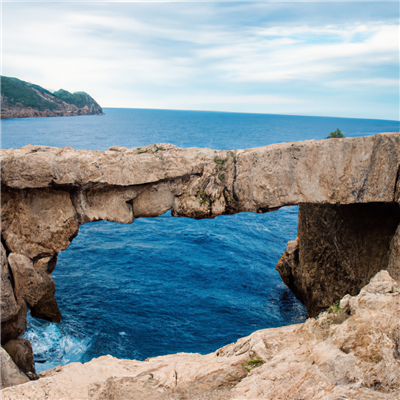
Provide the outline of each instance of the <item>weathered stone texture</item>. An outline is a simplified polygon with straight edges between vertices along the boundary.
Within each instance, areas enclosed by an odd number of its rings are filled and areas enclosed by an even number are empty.
[[[25,301],[22,299],[18,305],[19,307],[18,313],[6,321],[1,323],[1,345],[12,339],[16,339],[20,335],[26,330],[27,322],[26,322],[28,307]]]
[[[69,194],[67,191],[49,189],[16,191],[3,188],[1,197],[2,235],[9,250],[14,253],[25,255],[31,259],[52,256],[67,248],[73,238],[77,235],[79,227],[78,219]]]
[[[17,303],[16,297],[15,297],[12,284],[12,276],[8,264],[6,250],[1,242],[1,323],[5,322],[9,320],[18,313],[20,307]]]
[[[368,204],[336,205],[322,205],[304,204],[300,205],[298,230],[298,246],[295,251],[290,252],[289,247],[293,247],[292,241],[288,243],[288,248],[278,263],[277,268],[281,275],[283,280],[294,293],[299,300],[306,305],[309,316],[315,316],[348,293],[354,295],[380,270],[388,268],[390,244],[400,221],[400,206],[396,203],[370,203]],[[392,260],[398,260],[394,253],[399,250],[397,246],[393,245]]]
[[[179,179],[190,178],[189,189],[186,196],[180,194],[180,207],[184,213],[187,196],[192,200],[203,189],[212,202],[223,200],[224,189],[229,190],[236,202],[234,208],[236,212],[272,209],[286,205],[304,203],[338,203],[345,204],[373,202],[393,202],[395,196],[397,173],[400,162],[400,134],[393,133],[359,138],[333,139],[277,144],[255,149],[239,150],[229,152],[195,148],[183,149],[165,144],[128,149],[116,146],[107,151],[76,151],[70,148],[61,149],[42,146],[28,146],[15,150],[2,150],[2,185],[15,189],[49,188],[54,186],[87,189],[93,186],[121,186],[126,187]],[[225,212],[226,208],[216,208]],[[174,209],[180,215],[180,209]]]
[[[12,386],[18,385],[29,382],[31,380],[24,374],[20,370],[15,364],[8,353],[2,348],[0,348],[1,386],[2,389]]]
[[[387,269],[391,276],[400,284],[400,225],[399,225],[394,236],[393,237],[390,247],[388,267]]]
[[[55,290],[55,283],[47,274],[41,271],[36,271],[32,262],[28,257],[19,254],[11,253],[8,258],[13,273],[15,284],[15,293],[18,301],[26,301],[31,311],[32,316],[54,322],[61,322],[61,314],[54,296]]]
[[[400,134],[383,134],[370,137],[301,142],[276,144],[263,148],[251,149],[238,152],[237,177],[235,184],[235,192],[240,200],[241,208],[250,211],[265,207],[272,209],[284,205],[304,203],[336,203],[345,204],[375,202],[394,202],[394,191],[400,158]]]
[[[130,223],[136,218],[157,216],[171,209],[172,215],[196,218],[213,218],[219,215],[243,212],[268,212],[287,205],[301,204],[298,241],[290,243],[278,266],[284,281],[307,307],[310,315],[315,315],[348,292],[354,295],[378,270],[388,268],[395,277],[399,277],[399,234],[394,235],[400,220],[399,203],[400,133],[385,133],[376,136],[278,144],[255,149],[224,151],[191,148],[183,149],[167,144],[158,144],[129,149],[117,146],[105,151],[77,151],[68,147],[61,149],[43,146],[26,146],[20,149],[1,150],[1,197],[2,271],[2,320],[1,339],[3,344],[18,337],[26,328],[26,313],[29,307],[32,316],[58,322],[62,318],[54,296],[55,286],[51,278],[60,251],[66,249],[83,223],[101,220]],[[188,393],[196,396],[210,386],[209,397],[231,395],[228,388],[241,379],[240,357],[224,376],[216,364],[196,381],[197,392],[191,387]],[[147,380],[122,376],[88,388],[93,398],[107,398],[119,384],[121,393],[129,393],[132,382]],[[156,380],[163,382],[173,372],[167,367]],[[333,362],[319,370],[328,375],[330,364],[340,372],[340,365]],[[186,393],[186,387],[181,385],[179,394]],[[221,390],[212,382],[223,382]],[[159,385],[152,380],[145,385]]]
[[[17,367],[23,372],[32,380],[38,379],[35,368],[34,359],[32,348],[29,340],[21,338],[16,338],[18,339],[8,341],[3,347],[7,352]]]
[[[397,399],[400,395],[400,357],[398,346],[400,338],[400,296],[398,284],[383,270],[356,297],[346,296],[341,302],[343,309],[336,312],[320,315],[318,319],[309,319],[303,324],[257,331],[250,335],[207,355],[181,353],[149,359],[143,362],[132,360],[119,360],[111,356],[104,356],[84,364],[74,363],[44,372],[40,380],[2,390],[2,400],[83,399],[168,400],[265,399],[310,399],[329,400],[346,399],[369,400]],[[256,359],[262,360],[263,364],[248,372],[241,364]]]

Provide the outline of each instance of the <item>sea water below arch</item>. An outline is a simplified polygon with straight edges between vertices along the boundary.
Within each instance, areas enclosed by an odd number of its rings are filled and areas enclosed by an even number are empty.
[[[64,318],[60,325],[30,318],[25,336],[32,342],[39,372],[57,365],[75,361],[88,361],[94,357],[109,354],[121,358],[139,359],[181,351],[207,353],[259,329],[280,326],[305,321],[306,311],[285,286],[274,268],[288,241],[296,237],[298,207],[285,207],[275,212],[264,214],[244,213],[201,221],[173,217],[168,213],[160,217],[138,219],[131,226],[103,221],[83,225],[69,248],[61,253],[53,277],[56,284],[56,297]],[[338,127],[345,135],[353,137],[400,130],[398,121],[389,121],[273,115],[130,109],[105,109],[105,116],[18,119],[2,120],[2,148],[19,147],[29,144],[104,150],[114,145],[130,147],[159,142],[167,142],[183,147],[209,147],[217,149],[249,148],[280,142],[323,138]]]

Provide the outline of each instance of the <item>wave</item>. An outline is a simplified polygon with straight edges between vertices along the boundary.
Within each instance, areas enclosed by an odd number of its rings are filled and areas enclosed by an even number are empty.
[[[55,367],[59,365],[64,365],[68,363],[80,361],[90,346],[91,338],[83,336],[78,333],[73,331],[72,327],[64,324],[57,324],[34,318],[28,315],[27,322],[27,329],[22,336],[30,341],[33,349],[36,370],[38,374],[44,371]]]

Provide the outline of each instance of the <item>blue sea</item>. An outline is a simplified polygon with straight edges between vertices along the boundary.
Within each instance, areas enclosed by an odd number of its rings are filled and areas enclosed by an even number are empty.
[[[59,325],[29,317],[27,330],[24,335],[33,345],[38,372],[74,361],[85,362],[107,353],[120,358],[143,360],[149,357],[179,352],[209,353],[257,330],[303,322],[307,317],[306,311],[282,282],[275,266],[288,241],[296,238],[298,207],[285,207],[275,212],[260,214],[243,213],[206,220],[172,217],[169,212],[156,218],[141,218],[128,225],[103,221],[83,225],[68,249],[59,254],[57,266],[52,276],[56,284],[56,297],[64,319]],[[156,143],[170,143],[182,147],[207,147],[215,149],[232,149],[258,147],[274,143],[326,138],[330,132],[339,128],[345,136],[356,137],[400,130],[399,121],[213,112],[106,108],[103,116],[16,119],[2,120],[2,148],[16,148],[29,144],[34,144],[81,149],[105,150],[115,145],[133,147]]]

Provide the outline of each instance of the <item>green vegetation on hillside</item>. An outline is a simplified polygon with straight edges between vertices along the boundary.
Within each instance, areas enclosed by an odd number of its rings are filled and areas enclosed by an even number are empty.
[[[61,99],[67,103],[76,105],[79,108],[81,108],[92,103],[95,103],[92,97],[83,91],[72,93],[62,89],[59,90],[53,93],[53,95]]]
[[[91,96],[84,92],[79,92],[71,93],[65,90],[61,89],[53,93],[37,85],[33,84],[14,78],[1,76],[1,91],[3,106],[14,106],[18,104],[41,111],[47,110],[61,109],[65,105],[64,103],[72,104],[80,108],[87,106],[90,108],[93,105],[92,110],[102,112],[101,108]]]
[[[331,138],[343,138],[345,137],[341,132],[339,128],[334,131],[330,133],[328,137]]]
[[[52,102],[48,101],[41,96],[49,95],[52,96],[51,92],[39,86],[25,82],[15,78],[1,76],[1,93],[3,100],[11,106],[15,105],[19,103],[26,107],[31,107],[40,111],[47,109],[53,110],[55,106]],[[35,91],[36,89],[40,94]]]

